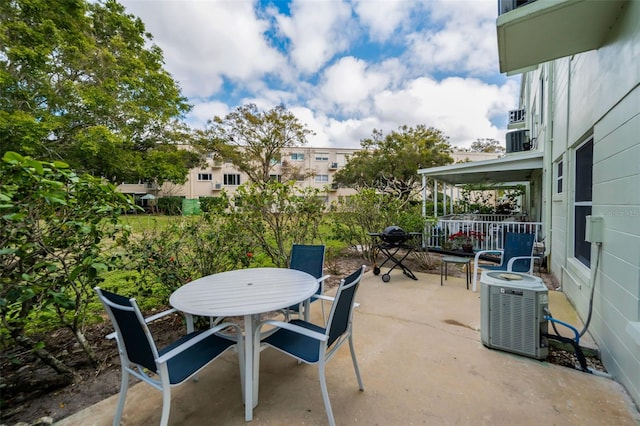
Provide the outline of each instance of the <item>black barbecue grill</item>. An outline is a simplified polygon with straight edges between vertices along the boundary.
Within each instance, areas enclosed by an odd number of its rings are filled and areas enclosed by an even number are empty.
[[[416,276],[402,263],[407,256],[415,250],[416,246],[415,241],[416,237],[422,234],[414,232],[406,232],[401,228],[397,226],[388,226],[380,233],[370,233],[370,235],[378,240],[374,247],[386,256],[386,258],[379,267],[374,263],[373,273],[376,275],[380,274],[381,268],[388,262],[394,263],[387,273],[383,274],[381,278],[385,282],[390,282],[390,272],[396,267],[400,267],[405,275],[417,281]]]

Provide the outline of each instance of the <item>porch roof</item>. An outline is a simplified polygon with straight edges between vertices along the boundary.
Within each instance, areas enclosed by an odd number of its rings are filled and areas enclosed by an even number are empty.
[[[534,170],[542,169],[543,165],[543,152],[535,151],[507,155],[498,159],[494,159],[456,164],[452,165],[431,168],[419,169],[418,174],[433,178],[437,180],[452,184],[494,183],[515,182],[524,182],[529,181]]]

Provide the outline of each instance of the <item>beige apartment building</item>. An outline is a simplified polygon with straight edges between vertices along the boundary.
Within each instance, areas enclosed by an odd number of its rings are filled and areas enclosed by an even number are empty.
[[[274,164],[271,176],[276,180],[290,179],[292,175],[291,171],[295,169],[296,183],[301,188],[311,187],[319,189],[324,196],[324,201],[328,205],[342,197],[353,195],[356,190],[349,188],[338,188],[334,183],[333,177],[338,170],[346,165],[351,155],[360,149],[338,148],[294,147],[285,150],[281,162]],[[232,163],[214,159],[212,155],[207,158],[207,166],[190,170],[186,184],[176,184],[167,181],[161,186],[151,183],[122,184],[117,187],[121,192],[135,196],[138,203],[145,207],[151,205],[150,200],[161,197],[176,196],[192,199],[221,196],[222,191],[231,196],[239,186],[248,181],[247,175],[239,171]],[[464,162],[482,160],[499,157],[499,153],[490,153],[455,151],[451,154],[455,162]],[[459,188],[450,188],[449,195],[456,200],[459,196]]]
[[[297,185],[302,188],[312,187],[318,188],[325,197],[325,201],[328,205],[340,197],[354,194],[355,190],[348,188],[337,188],[334,184],[333,177],[340,168],[344,167],[350,156],[360,149],[333,148],[295,147],[286,149],[280,162],[274,163],[271,175],[273,179],[280,181],[291,177],[293,169]],[[146,206],[149,199],[170,196],[177,196],[189,199],[197,199],[201,197],[219,197],[223,190],[229,195],[233,194],[238,187],[248,181],[247,175],[241,172],[231,163],[215,159],[209,155],[206,167],[190,169],[186,184],[180,184],[166,182],[160,186],[153,183],[122,184],[117,187],[121,192],[134,195],[141,205]]]

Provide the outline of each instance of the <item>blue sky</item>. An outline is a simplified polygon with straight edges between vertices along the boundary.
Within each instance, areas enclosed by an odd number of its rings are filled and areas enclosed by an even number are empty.
[[[499,74],[495,23],[497,12],[497,0],[303,0],[281,1],[207,0],[122,0],[128,12],[140,17],[164,53],[165,67],[178,82],[193,109],[186,119],[193,127],[203,127],[208,119],[226,114],[242,104],[254,103],[264,111],[282,103],[316,134],[309,138],[309,146],[358,148],[361,139],[371,136],[373,129],[395,130],[402,125],[414,126],[422,124],[442,130],[454,146],[467,147],[477,138],[493,138],[503,142],[508,111],[517,107],[520,80]]]

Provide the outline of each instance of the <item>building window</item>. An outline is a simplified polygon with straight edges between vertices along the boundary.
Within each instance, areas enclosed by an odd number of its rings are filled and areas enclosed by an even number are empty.
[[[301,174],[296,174],[294,177],[295,180],[299,182],[304,182],[306,180],[305,175]]]
[[[556,193],[560,195],[563,191],[563,161],[559,161],[557,164],[556,171]]]
[[[269,177],[271,181],[276,182],[282,182],[282,176],[279,174],[270,174]]]
[[[294,161],[303,161],[305,157],[304,154],[305,153],[291,153],[290,156],[291,160]]]
[[[315,182],[328,183],[329,181],[329,176],[327,175],[316,175],[315,178]]]
[[[225,185],[236,186],[240,185],[240,174],[224,174],[223,181]]]
[[[212,174],[210,173],[198,173],[197,181],[212,181]]]
[[[593,140],[591,139],[576,150],[575,155],[575,189],[574,212],[574,256],[582,263],[590,268],[591,247],[590,243],[585,241],[586,219],[592,212],[592,180],[593,158]]]
[[[315,156],[315,161],[328,161],[329,159],[329,155],[330,154],[322,152],[324,153],[316,153]]]

